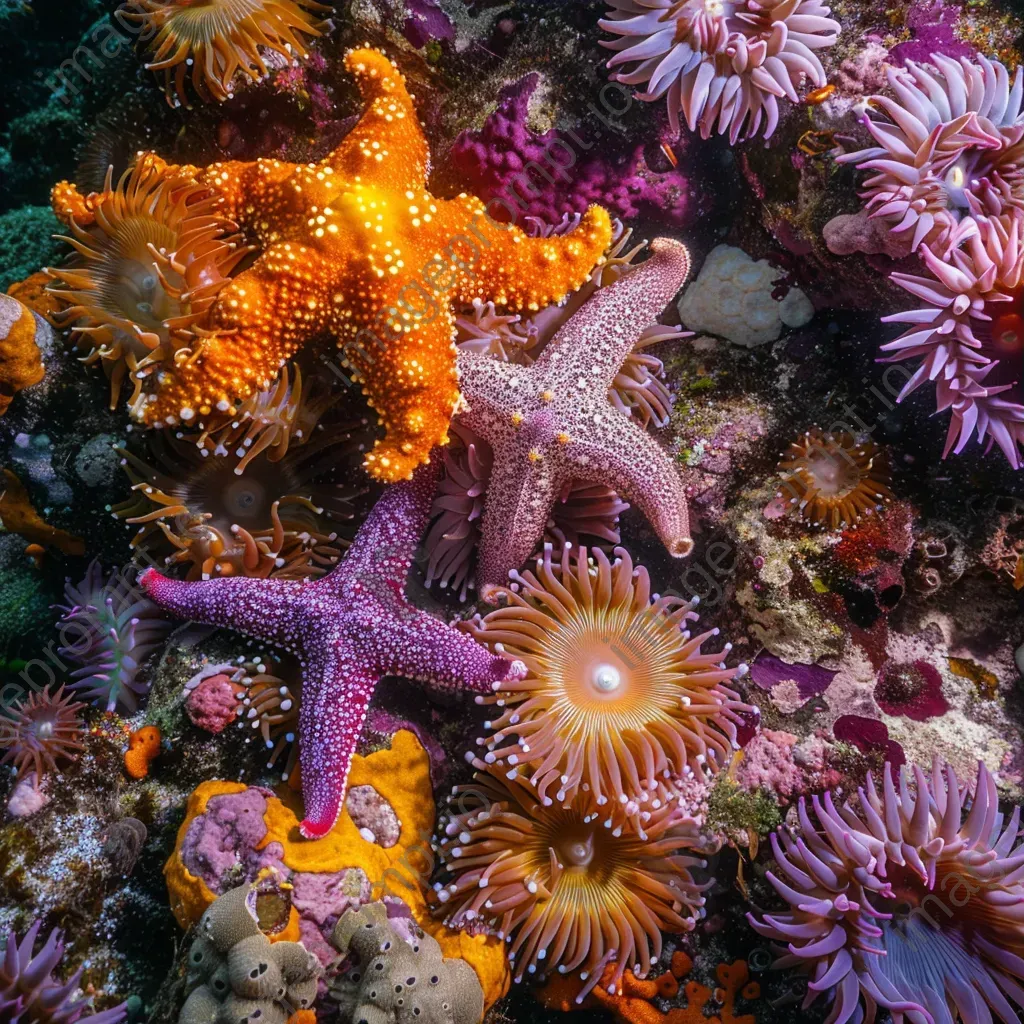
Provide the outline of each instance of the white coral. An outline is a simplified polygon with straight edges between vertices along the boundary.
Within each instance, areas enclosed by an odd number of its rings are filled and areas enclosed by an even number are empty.
[[[774,298],[772,293],[781,274],[764,260],[755,261],[739,248],[720,244],[708,255],[698,277],[688,286],[679,304],[679,311],[683,324],[690,329],[715,334],[744,347],[753,347],[777,340],[784,327],[800,327],[809,322],[814,312],[811,302],[801,290],[792,287],[781,300]]]

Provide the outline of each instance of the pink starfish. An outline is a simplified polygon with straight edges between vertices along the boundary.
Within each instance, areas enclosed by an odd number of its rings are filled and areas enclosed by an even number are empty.
[[[607,391],[643,329],[657,318],[685,281],[691,262],[683,244],[663,237],[652,242],[650,258],[610,286],[600,290],[569,319],[531,366],[506,363],[463,350],[458,353],[460,388],[468,406],[458,419],[489,442],[495,460],[485,500],[477,575],[484,599],[528,559],[542,537],[552,506],[566,484],[575,481],[607,484],[642,510],[673,557],[683,557],[692,550],[685,491],[678,472],[667,452],[628,415],[611,405]]]
[[[494,656],[467,636],[412,605],[403,594],[413,554],[429,515],[436,477],[435,465],[421,467],[411,481],[390,487],[375,506],[342,562],[323,579],[295,581],[270,579],[224,578],[198,582],[179,582],[149,568],[140,577],[140,585],[157,604],[183,618],[236,630],[265,642],[274,643],[296,654],[302,664],[303,682],[300,716],[300,765],[306,817],[299,827],[306,838],[321,838],[333,828],[342,807],[349,767],[375,687],[382,676],[395,675],[479,693],[490,693],[498,681],[525,676],[524,664]]]

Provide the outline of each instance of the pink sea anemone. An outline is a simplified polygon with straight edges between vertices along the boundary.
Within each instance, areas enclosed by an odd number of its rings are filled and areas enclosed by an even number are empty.
[[[934,54],[929,58],[937,70],[907,61],[906,69],[888,68],[887,78],[894,97],[872,96],[869,103],[886,117],[866,120],[866,125],[878,146],[842,155],[838,162],[849,162],[874,173],[865,182],[867,209],[893,226],[891,231],[915,250],[924,244],[939,253],[962,244],[995,218],[1024,218],[1024,70],[1018,67],[1012,78],[1004,65],[978,56],[977,62]]]
[[[1018,446],[1024,442],[1024,396],[1020,389],[1020,366],[1024,353],[1024,247],[1020,234],[1024,217],[986,221],[983,229],[943,259],[925,248],[920,251],[929,276],[894,273],[891,279],[921,301],[919,307],[883,319],[909,326],[903,335],[881,348],[893,362],[917,358],[923,360],[898,395],[899,402],[927,381],[935,381],[938,411],[952,411],[944,453],[961,452],[973,437],[998,446],[1015,469],[1022,465]]]
[[[801,834],[773,833],[771,844],[780,871],[766,876],[789,907],[786,911],[748,916],[754,929],[787,950],[775,966],[798,966],[811,975],[804,1008],[826,992],[831,1002],[830,1024],[875,1020],[879,1008],[888,1010],[896,1021],[980,1024],[994,1018],[1013,1023],[1024,1000],[1024,846],[1016,844],[1021,810],[1016,807],[1007,822],[999,812],[995,782],[985,766],[980,764],[973,800],[962,790],[952,769],[935,761],[930,781],[919,767],[914,767],[912,782],[903,768],[896,783],[886,769],[880,791],[870,774],[858,797],[837,808],[830,794],[812,799],[816,825],[802,799],[797,810]],[[964,804],[970,811],[962,822]]]
[[[691,132],[699,126],[703,139],[715,132],[728,135],[731,143],[755,136],[763,124],[765,137],[770,137],[778,124],[780,97],[798,103],[797,86],[823,87],[827,79],[815,51],[833,45],[841,32],[839,23],[829,18],[830,10],[821,0],[609,0],[613,10],[598,25],[619,37],[601,44],[617,52],[607,64],[611,69],[628,63],[630,71],[615,75],[617,81],[631,85],[648,83],[640,98],[652,101],[666,95],[671,128],[679,132],[681,111]]]

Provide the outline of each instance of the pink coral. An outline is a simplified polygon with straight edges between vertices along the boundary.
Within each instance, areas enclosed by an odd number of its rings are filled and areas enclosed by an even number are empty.
[[[764,788],[783,798],[789,798],[807,791],[806,775],[794,760],[794,750],[799,738],[788,732],[762,729],[744,749],[742,758],[736,771],[735,781],[748,790]]]
[[[797,86],[822,87],[827,76],[814,51],[833,45],[841,31],[839,23],[829,18],[830,10],[821,0],[729,0],[725,2],[702,0],[609,0],[613,10],[598,25],[620,38],[601,43],[617,52],[607,66],[633,65],[629,71],[615,75],[616,80],[631,85],[648,83],[640,99],[655,100],[666,95],[671,128],[679,133],[681,112],[691,132],[699,128],[703,139],[715,132],[728,135],[731,143],[755,136],[763,124],[765,137],[771,137],[779,120],[779,98],[798,102]]]
[[[236,719],[239,694],[244,688],[232,680],[230,675],[223,671],[202,672],[186,684],[186,712],[194,725],[213,734],[218,734]],[[216,666],[234,672],[235,666]]]

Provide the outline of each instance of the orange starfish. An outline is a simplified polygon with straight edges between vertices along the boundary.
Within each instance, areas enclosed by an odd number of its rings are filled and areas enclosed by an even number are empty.
[[[593,206],[570,235],[531,239],[516,228],[490,218],[479,200],[464,194],[450,200],[435,199],[425,188],[430,154],[402,75],[380,51],[359,48],[346,54],[346,66],[356,79],[367,109],[339,147],[319,163],[292,164],[270,159],[215,164],[201,171],[184,167],[225,196],[224,213],[263,247],[260,258],[221,291],[209,314],[209,331],[197,331],[196,346],[163,380],[159,391],[135,404],[135,416],[150,424],[194,423],[215,409],[222,411],[268,384],[288,357],[319,334],[332,333],[387,432],[366,459],[368,472],[385,482],[408,478],[435,445],[447,443],[449,419],[459,399],[451,306],[483,298],[514,309],[539,310],[581,285],[611,240],[610,220],[605,210]],[[56,200],[73,212],[82,206],[82,198],[64,185]]]

